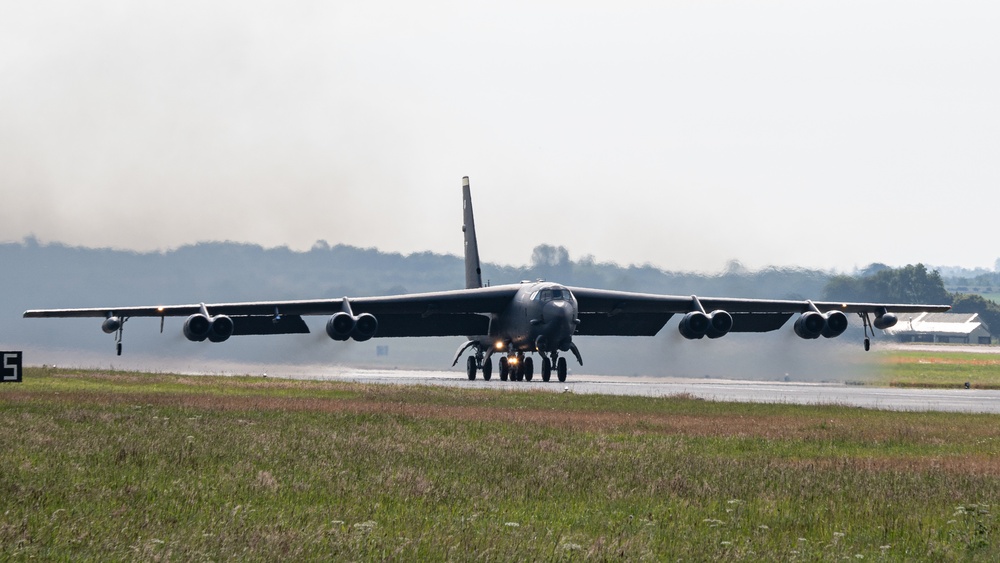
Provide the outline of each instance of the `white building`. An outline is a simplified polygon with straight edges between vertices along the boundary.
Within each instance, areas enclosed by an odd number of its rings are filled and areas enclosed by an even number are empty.
[[[927,342],[950,343],[979,344],[990,344],[992,339],[989,327],[974,313],[919,313],[915,314],[901,314],[897,323],[894,327],[887,329],[885,333],[901,342]]]

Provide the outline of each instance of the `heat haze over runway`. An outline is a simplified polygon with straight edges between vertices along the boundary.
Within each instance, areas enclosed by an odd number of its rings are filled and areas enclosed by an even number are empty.
[[[916,389],[890,388],[838,383],[777,382],[713,379],[654,378],[574,374],[566,383],[521,382],[469,381],[461,371],[429,371],[345,369],[341,372],[322,375],[308,375],[304,373],[277,375],[283,377],[379,384],[414,385],[439,385],[472,388],[523,390],[660,397],[684,395],[711,401],[853,406],[873,409],[907,411],[934,411],[980,413],[1000,413],[1000,390],[958,389]]]

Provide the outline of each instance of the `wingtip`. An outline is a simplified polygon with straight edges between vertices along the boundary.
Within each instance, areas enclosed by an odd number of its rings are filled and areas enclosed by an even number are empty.
[[[463,186],[464,187],[469,187],[470,184],[468,176],[464,176],[462,180]]]

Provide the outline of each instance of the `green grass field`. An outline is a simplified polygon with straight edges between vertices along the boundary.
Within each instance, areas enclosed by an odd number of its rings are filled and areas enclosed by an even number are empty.
[[[276,560],[281,559],[346,560],[423,559],[439,560],[726,559],[777,560],[996,560],[1000,555],[996,510],[1000,499],[1000,427],[996,416],[871,411],[851,408],[715,403],[685,398],[615,397],[544,392],[385,386],[247,378],[197,377],[28,369],[24,383],[0,386],[0,448],[0,560]]]
[[[932,352],[922,351],[904,351],[880,352],[877,361],[882,368],[875,384],[904,387],[951,388],[959,388],[969,381],[971,388],[1000,389],[1000,354],[966,353],[949,351],[945,348],[941,351]]]

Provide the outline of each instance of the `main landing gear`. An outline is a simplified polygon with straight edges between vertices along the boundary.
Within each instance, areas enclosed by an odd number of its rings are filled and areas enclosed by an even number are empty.
[[[533,377],[533,359],[530,357],[525,357],[522,351],[508,356],[501,357],[499,361],[499,372],[501,381],[531,381]]]
[[[499,357],[498,366],[498,373],[501,381],[532,381],[534,374],[534,361],[531,356],[527,356],[522,352],[518,352]],[[560,357],[556,351],[548,355],[541,353],[541,377],[543,382],[549,382],[554,368],[559,382],[565,382],[567,377],[568,369],[565,357]],[[474,380],[478,366],[483,372],[484,379],[488,381],[491,376],[492,365],[489,357],[484,360],[475,356],[469,356],[467,362],[467,373],[469,380]]]
[[[484,358],[483,352],[479,352],[474,356],[469,356],[467,362],[467,375],[469,380],[476,380],[476,371],[481,370],[484,380],[489,381],[492,375],[492,360],[489,358]]]

